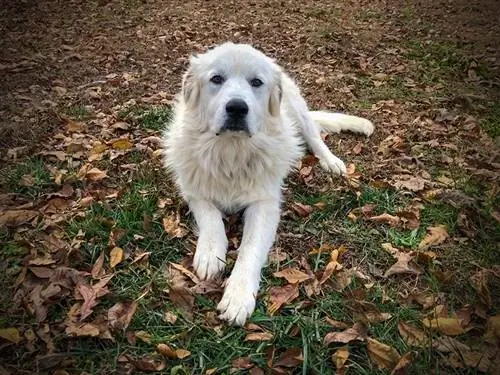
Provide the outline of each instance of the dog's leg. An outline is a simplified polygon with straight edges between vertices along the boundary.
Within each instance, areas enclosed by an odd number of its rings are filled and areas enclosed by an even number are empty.
[[[321,166],[325,169],[337,174],[346,175],[346,168],[344,162],[333,154],[321,138],[320,130],[319,126],[315,123],[309,112],[307,104],[301,95],[298,87],[288,76],[283,75],[283,91],[285,94],[284,99],[288,108],[287,112],[293,121],[298,127],[304,139],[315,156],[319,159]]]
[[[189,200],[189,206],[195,218],[199,231],[199,235],[193,262],[193,267],[197,275],[202,279],[211,279],[216,277],[225,267],[225,261],[228,243],[222,218],[222,213],[210,202],[203,200]]]
[[[223,296],[217,308],[221,313],[221,318],[237,325],[242,325],[255,309],[256,297],[259,287],[261,270],[267,260],[268,253],[274,241],[280,215],[279,200],[267,200],[253,203],[247,207],[244,217],[245,222],[242,242],[239,248],[238,257],[231,274],[227,282]]]

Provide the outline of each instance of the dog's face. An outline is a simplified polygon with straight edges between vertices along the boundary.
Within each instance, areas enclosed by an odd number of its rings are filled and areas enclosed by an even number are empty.
[[[269,58],[249,45],[225,43],[201,55],[190,58],[190,67],[184,76],[182,96],[188,112],[194,114],[201,132],[211,132],[216,136],[251,136],[260,131],[271,122],[268,118],[279,116],[280,110],[281,91],[280,82],[281,72],[278,66]]]

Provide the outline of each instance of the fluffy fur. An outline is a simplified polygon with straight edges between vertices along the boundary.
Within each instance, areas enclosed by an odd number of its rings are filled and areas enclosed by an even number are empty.
[[[226,284],[224,294],[218,306],[222,318],[234,324],[243,325],[255,308],[255,299],[258,291],[261,271],[274,240],[280,216],[281,189],[284,179],[303,152],[302,145],[303,139],[320,161],[321,166],[336,174],[345,174],[345,164],[330,152],[320,136],[320,128],[333,132],[348,130],[370,135],[373,131],[373,123],[363,118],[320,111],[310,112],[295,83],[274,61],[249,45],[226,43],[190,59],[190,65],[183,79],[183,87],[176,103],[174,121],[164,135],[165,162],[196,220],[199,234],[193,265],[195,271],[201,279],[215,278],[224,268],[228,242],[222,219],[224,214],[244,210],[244,230],[237,260]],[[244,101],[249,109],[247,113],[232,117],[227,108],[229,101],[236,99]],[[232,122],[245,129],[243,131],[227,130],[227,124]]]

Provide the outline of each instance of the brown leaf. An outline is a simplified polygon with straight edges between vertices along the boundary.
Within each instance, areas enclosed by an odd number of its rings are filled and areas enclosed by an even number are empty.
[[[334,364],[337,371],[337,374],[341,374],[344,373],[345,369],[345,364],[349,356],[349,349],[347,345],[342,347],[341,347],[335,351],[335,352],[332,356],[332,361]]]
[[[192,272],[187,269],[187,268],[180,264],[172,263],[174,262],[169,262],[170,266],[176,269],[189,278],[196,284],[200,283],[200,279]]]
[[[383,214],[376,216],[370,217],[369,220],[372,221],[387,224],[392,227],[395,227],[399,225],[401,220],[400,217],[391,215],[387,213],[383,213]]]
[[[4,339],[13,343],[17,344],[21,341],[21,337],[18,329],[13,327],[9,327],[11,328],[4,328],[0,329],[0,337]]]
[[[352,327],[345,330],[341,332],[333,332],[327,333],[323,341],[323,345],[328,345],[333,342],[338,343],[342,343],[346,344],[352,341],[362,341],[366,340],[368,331],[366,325],[360,322],[356,322]]]
[[[114,247],[110,252],[110,267],[113,268],[117,265],[123,261],[124,255],[123,249],[119,247]]]
[[[178,359],[182,359],[187,357],[191,355],[191,352],[189,350],[183,349],[176,349],[175,352],[177,356]]]
[[[482,303],[488,307],[492,307],[492,298],[491,293],[489,288],[489,284],[492,278],[496,276],[495,272],[489,269],[482,269],[477,272],[470,278],[472,287],[478,292],[479,299]]]
[[[27,223],[31,221],[38,216],[39,213],[37,211],[27,210],[5,210],[0,213],[0,227],[6,226],[10,226],[15,227]]]
[[[423,323],[426,327],[439,332],[446,335],[450,336],[454,336],[462,334],[467,331],[462,326],[461,322],[458,318],[450,317],[438,317],[433,319],[427,318],[423,319]]]
[[[234,369],[249,369],[253,367],[255,365],[251,362],[251,358],[249,357],[238,357],[240,358],[233,359],[231,363],[231,367]]]
[[[274,287],[270,288],[269,292],[268,311],[271,316],[278,311],[281,307],[283,305],[291,302],[299,296],[298,284],[289,284],[282,287]]]
[[[145,331],[142,330],[134,332],[134,336],[138,339],[146,343],[151,343],[151,341],[152,335]]]
[[[397,262],[393,265],[385,272],[384,277],[388,277],[393,275],[402,274],[413,274],[418,275],[423,273],[423,271],[420,266],[419,266],[413,262],[412,254],[400,252],[397,256]]]
[[[305,281],[311,278],[309,275],[295,268],[286,268],[278,272],[273,273],[273,276],[285,278],[290,284],[300,283]]]
[[[98,327],[91,323],[80,323],[78,324],[72,323],[67,325],[66,331],[65,331],[67,335],[72,336],[84,336],[95,337],[99,336],[100,331]]]
[[[378,368],[382,369],[386,369],[392,372],[396,367],[400,361],[401,357],[397,350],[392,347],[382,343],[376,340],[371,338],[367,338],[367,347],[370,358],[375,363]]]
[[[195,297],[193,296],[188,288],[184,286],[179,287],[175,286],[170,289],[169,297],[172,303],[182,311],[184,315],[188,320],[192,320],[193,314],[193,309]]]
[[[244,341],[269,341],[273,339],[273,334],[268,332],[251,332],[245,337]]]
[[[44,279],[45,278],[51,278],[54,274],[54,269],[46,267],[28,267],[28,268],[36,277]]]
[[[439,225],[435,227],[431,227],[427,228],[428,232],[427,236],[420,242],[419,246],[419,250],[426,249],[431,246],[438,245],[446,241],[450,237],[444,225]]]
[[[405,375],[409,366],[412,362],[413,358],[413,354],[414,353],[410,352],[403,355],[397,364],[396,364],[395,368],[391,371],[391,375]]]
[[[411,175],[395,175],[391,177],[393,178],[392,186],[399,190],[408,190],[413,192],[417,192],[423,190],[427,181],[428,181],[420,177]]]
[[[188,233],[188,231],[183,224],[180,223],[180,217],[178,213],[172,213],[167,216],[163,218],[163,225],[165,232],[169,235],[170,239],[176,238],[180,238],[185,237]]]
[[[399,333],[408,346],[425,347],[428,340],[425,332],[407,323],[403,322],[398,322],[398,329]]]
[[[137,359],[131,360],[136,370],[147,372],[156,372],[161,371],[166,368],[166,362],[161,358],[148,356],[144,356]]]
[[[137,309],[138,304],[137,300],[132,302],[120,302],[116,304],[108,310],[108,317],[109,323],[111,328],[118,330],[120,329],[123,330],[127,328],[131,321],[132,317]]]
[[[310,215],[311,214],[313,210],[312,206],[303,204],[298,202],[293,202],[291,207],[293,211],[297,214],[302,217],[306,217]]]
[[[288,349],[279,356],[278,360],[274,363],[274,367],[295,367],[299,365],[303,362],[303,358],[302,349],[300,348],[292,348]]]
[[[100,273],[101,273],[104,262],[104,251],[102,251],[93,266],[91,272],[92,277],[95,278],[99,277]]]
[[[84,301],[80,310],[81,311],[81,315],[80,319],[83,320],[91,314],[93,310],[92,309],[97,305],[96,296],[95,292],[93,288],[87,285],[82,283],[78,283],[76,287],[78,291],[81,295]]]
[[[176,315],[170,311],[165,311],[163,315],[163,320],[168,323],[173,324],[177,321],[178,318],[177,315]]]

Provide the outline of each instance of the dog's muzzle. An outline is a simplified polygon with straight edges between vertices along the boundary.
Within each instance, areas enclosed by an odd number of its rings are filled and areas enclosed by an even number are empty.
[[[226,112],[226,118],[222,127],[217,135],[227,131],[240,132],[244,132],[250,135],[247,122],[247,115],[249,111],[249,107],[245,101],[241,99],[232,99],[228,101],[225,108]]]

